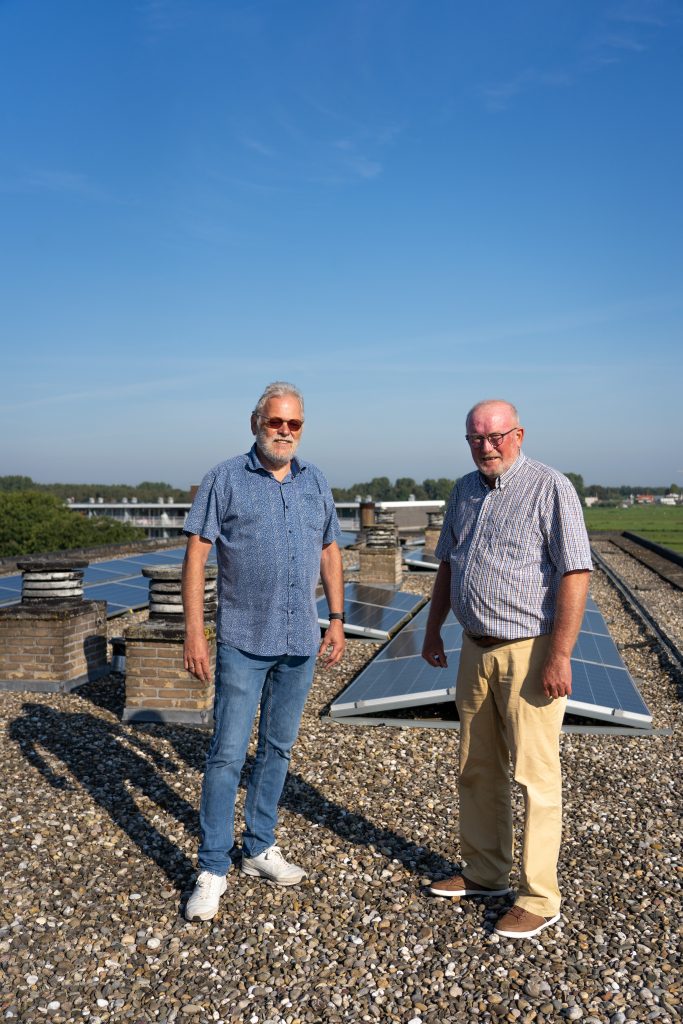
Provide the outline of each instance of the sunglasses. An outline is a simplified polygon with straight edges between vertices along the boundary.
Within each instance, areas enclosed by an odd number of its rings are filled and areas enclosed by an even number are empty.
[[[261,421],[268,427],[275,430],[279,430],[285,423],[291,432],[298,432],[303,427],[303,421],[298,419],[291,419],[287,420],[279,417],[272,417]]]

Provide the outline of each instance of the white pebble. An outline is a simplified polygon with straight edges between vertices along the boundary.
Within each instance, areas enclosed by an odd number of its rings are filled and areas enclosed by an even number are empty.
[[[160,939],[156,937],[151,937],[147,942],[147,946],[150,948],[155,949],[159,947],[161,943]]]
[[[26,974],[25,979],[26,983],[30,986],[36,985],[38,981],[38,976],[31,974]]]

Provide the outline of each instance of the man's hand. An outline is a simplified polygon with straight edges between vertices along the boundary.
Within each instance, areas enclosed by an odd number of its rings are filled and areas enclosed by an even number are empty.
[[[211,671],[209,649],[206,637],[203,632],[198,634],[191,634],[186,633],[184,645],[184,668],[198,679],[205,682],[211,682]]]
[[[331,621],[329,627],[327,628],[319,649],[318,657],[323,659],[323,667],[328,668],[337,664],[341,659],[344,651],[345,643],[343,624],[340,620],[335,619]]]
[[[424,660],[433,667],[442,668],[447,668],[448,664],[440,632],[434,635],[426,635],[421,654]]]
[[[542,677],[543,690],[546,696],[552,698],[557,698],[571,695],[572,689],[572,675],[570,659],[568,656],[554,653],[551,651],[544,666]]]

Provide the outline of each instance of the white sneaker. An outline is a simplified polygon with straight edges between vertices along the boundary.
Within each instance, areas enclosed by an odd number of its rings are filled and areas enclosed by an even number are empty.
[[[201,871],[196,881],[194,889],[185,907],[185,916],[188,921],[199,920],[209,920],[213,918],[218,910],[220,897],[225,892],[227,885],[226,877],[216,875],[206,871]]]
[[[307,874],[304,869],[287,861],[277,845],[274,845],[253,858],[243,857],[241,870],[243,874],[250,876],[261,876],[278,884],[286,886],[299,883]]]

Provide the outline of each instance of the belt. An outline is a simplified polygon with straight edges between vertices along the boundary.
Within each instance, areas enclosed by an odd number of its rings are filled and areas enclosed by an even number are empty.
[[[534,639],[536,637],[524,637],[512,639],[505,639],[486,636],[477,636],[465,631],[465,635],[472,641],[479,646],[484,647],[491,647],[497,645],[517,643],[525,640]]]

